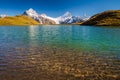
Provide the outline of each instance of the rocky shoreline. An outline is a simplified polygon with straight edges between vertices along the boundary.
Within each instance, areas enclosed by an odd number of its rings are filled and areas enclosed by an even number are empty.
[[[51,48],[53,49],[45,48],[14,48],[16,49],[6,51],[8,52],[6,56],[4,56],[4,58],[0,60],[1,65],[0,66],[0,79],[5,80],[27,80],[25,79],[32,80],[94,80],[92,79],[99,80],[119,80],[120,78],[120,59],[118,59],[113,56],[106,56],[96,55],[92,53],[86,53],[76,52],[75,50],[63,49]]]

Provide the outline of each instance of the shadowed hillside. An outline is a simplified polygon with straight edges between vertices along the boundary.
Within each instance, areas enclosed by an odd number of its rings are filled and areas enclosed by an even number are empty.
[[[112,11],[107,11],[97,14],[93,16],[88,20],[85,22],[81,24],[83,25],[92,25],[105,26],[120,26],[120,10],[110,10]]]
[[[20,16],[8,17],[0,18],[0,25],[35,25],[40,24],[38,22],[31,18],[27,16],[23,16],[19,15]]]

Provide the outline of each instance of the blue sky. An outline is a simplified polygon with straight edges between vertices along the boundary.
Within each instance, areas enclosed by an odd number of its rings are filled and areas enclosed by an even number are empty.
[[[107,10],[116,10],[120,9],[120,0],[0,0],[0,14],[15,15],[23,13],[24,11],[30,8],[32,8],[38,12],[39,13],[45,13],[50,16],[55,17],[62,15],[67,11],[71,12],[73,15],[77,15],[82,16],[86,13],[89,16],[93,15],[99,12],[101,12]]]

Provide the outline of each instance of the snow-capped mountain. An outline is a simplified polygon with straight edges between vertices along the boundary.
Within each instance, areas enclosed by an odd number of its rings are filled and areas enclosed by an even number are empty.
[[[28,16],[32,18],[40,23],[42,23],[39,17],[39,15],[36,11],[31,8],[27,10],[22,14]]]
[[[36,12],[36,11],[31,8],[27,10],[22,14],[28,16],[39,22],[41,24],[56,24],[56,22],[54,22],[54,20],[50,17],[46,16],[48,15],[43,14],[41,15]]]
[[[85,17],[84,19],[78,16],[72,16],[70,12],[66,12],[65,14],[61,16],[56,18],[50,17],[45,14],[39,14],[34,10],[31,8],[27,10],[22,14],[28,16],[39,22],[41,24],[69,24],[78,22],[82,22],[88,19]]]
[[[68,24],[73,23],[80,22],[84,21],[78,16],[72,16],[70,12],[66,12],[64,15],[57,18],[57,21],[59,21],[59,24]]]
[[[70,20],[72,17],[71,13],[70,12],[66,12],[64,15],[57,18],[56,19],[59,23],[59,24],[63,23],[67,23],[69,18]]]
[[[6,16],[8,15],[3,15],[5,14],[1,15],[0,14],[0,18],[8,17]]]

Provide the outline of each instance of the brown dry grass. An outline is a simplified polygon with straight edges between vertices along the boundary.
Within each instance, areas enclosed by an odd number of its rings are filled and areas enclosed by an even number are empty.
[[[84,25],[94,25],[107,26],[120,26],[120,10],[110,10],[112,11],[107,11],[97,14],[93,16],[87,21],[82,23]]]
[[[38,22],[31,18],[27,16],[24,16],[20,15],[18,16],[10,17],[0,18],[0,25],[35,25],[40,24]]]

